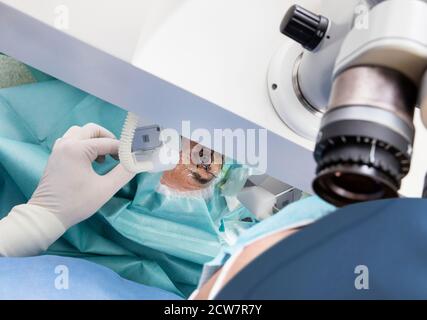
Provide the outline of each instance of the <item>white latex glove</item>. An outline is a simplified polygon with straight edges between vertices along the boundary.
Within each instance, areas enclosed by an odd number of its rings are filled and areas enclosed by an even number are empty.
[[[73,127],[69,129],[62,139],[58,139],[53,149],[43,176],[30,201],[26,204],[15,206],[7,216],[0,220],[0,256],[29,256],[38,254],[44,251],[70,227],[90,217],[135,175],[130,173],[119,164],[111,171],[103,176],[98,175],[91,166],[94,160],[102,161],[107,154],[114,155],[118,153],[119,142],[111,132],[95,124],[89,124],[82,127]]]
[[[40,207],[45,209],[57,217],[66,229],[90,217],[104,205],[117,192],[135,176],[130,173],[120,164],[108,173],[104,175],[97,175],[92,166],[92,161],[101,160],[107,155],[118,155],[119,142],[111,132],[102,127],[95,124],[88,124],[82,127],[72,126],[62,138],[56,141],[43,176],[38,186],[28,204]]]

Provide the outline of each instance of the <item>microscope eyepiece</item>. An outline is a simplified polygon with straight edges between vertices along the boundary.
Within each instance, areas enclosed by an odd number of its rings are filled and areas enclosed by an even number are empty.
[[[407,78],[399,72],[382,67],[358,66],[346,70],[337,76],[334,81],[328,110],[323,117],[314,155],[317,164],[316,177],[313,183],[313,189],[322,198],[338,206],[359,202],[387,198],[397,197],[402,180],[409,171],[415,132],[413,120],[417,94],[417,87]]]

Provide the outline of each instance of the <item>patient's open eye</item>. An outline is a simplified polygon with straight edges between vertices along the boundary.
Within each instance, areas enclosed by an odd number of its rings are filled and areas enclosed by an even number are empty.
[[[181,154],[181,160],[179,165],[174,169],[164,174],[162,178],[162,183],[176,190],[182,191],[191,190],[198,190],[206,188],[214,183],[215,179],[220,176],[223,165],[223,157],[218,153],[194,141],[190,141],[190,144],[184,144]]]
[[[192,164],[197,166],[198,167],[203,167],[212,164],[213,160],[213,156],[214,152],[211,150],[201,145],[196,143],[192,143],[191,148],[191,162]]]

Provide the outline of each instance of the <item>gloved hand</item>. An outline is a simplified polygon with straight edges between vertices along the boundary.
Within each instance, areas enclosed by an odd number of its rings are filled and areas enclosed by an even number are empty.
[[[95,124],[88,124],[82,127],[71,127],[64,136],[56,141],[43,176],[38,186],[28,204],[38,206],[45,209],[57,217],[66,229],[90,217],[97,211],[117,192],[135,176],[130,173],[120,164],[108,173],[104,175],[97,175],[92,166],[92,161],[101,160],[107,155],[117,155],[119,146],[119,142],[111,132]]]

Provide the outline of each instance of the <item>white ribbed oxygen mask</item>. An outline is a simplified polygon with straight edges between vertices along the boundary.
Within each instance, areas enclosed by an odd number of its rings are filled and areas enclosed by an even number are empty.
[[[119,151],[119,156],[121,163],[128,171],[136,173],[147,172],[160,172],[174,169],[179,162],[180,158],[180,137],[176,134],[171,134],[170,130],[164,130],[158,125],[150,122],[130,112],[129,111],[122,130]]]

